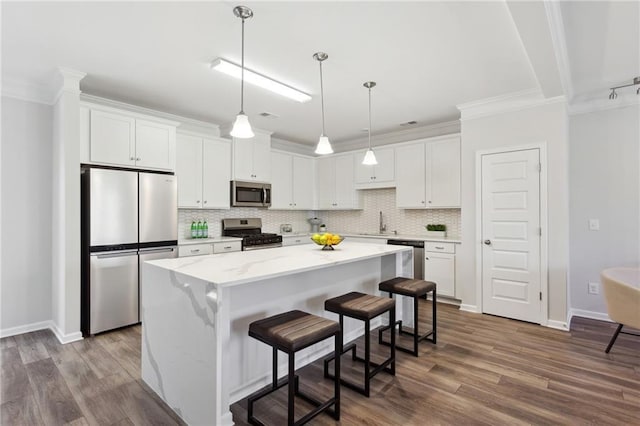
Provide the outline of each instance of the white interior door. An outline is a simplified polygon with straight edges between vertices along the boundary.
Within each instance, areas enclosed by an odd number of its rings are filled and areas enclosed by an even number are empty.
[[[541,311],[540,190],[540,149],[530,149],[518,151],[482,155],[482,271],[483,312],[515,319],[538,323],[541,323]]]

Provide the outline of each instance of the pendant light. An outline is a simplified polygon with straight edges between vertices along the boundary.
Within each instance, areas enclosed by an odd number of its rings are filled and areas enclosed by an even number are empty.
[[[239,138],[249,138],[254,137],[254,133],[249,122],[248,117],[244,112],[243,108],[244,104],[244,73],[245,69],[244,64],[244,28],[245,20],[252,17],[253,13],[250,8],[243,6],[238,6],[233,9],[234,15],[242,19],[242,39],[241,62],[241,108],[239,113],[237,116],[230,134],[234,137]]]
[[[376,83],[372,81],[363,83],[364,87],[368,88],[368,100],[369,98],[368,107],[369,125],[368,129],[368,133],[369,147],[362,162],[363,165],[374,165],[378,164],[377,160],[371,146],[371,88],[375,87]]]
[[[315,152],[317,154],[324,155],[334,153],[330,143],[329,138],[325,134],[325,125],[324,108],[323,85],[322,66],[322,62],[328,58],[327,54],[323,52],[316,52],[312,57],[319,62],[320,70],[321,101],[322,123],[322,132],[319,139]]]

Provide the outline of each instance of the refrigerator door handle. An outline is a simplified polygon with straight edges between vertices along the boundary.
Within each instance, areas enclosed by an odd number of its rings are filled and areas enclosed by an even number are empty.
[[[139,252],[141,254],[153,253],[170,252],[176,250],[176,247],[172,247],[166,248],[158,248],[144,249],[140,249]]]
[[[120,257],[124,256],[137,255],[138,251],[136,250],[127,250],[123,251],[115,251],[106,253],[98,254],[91,254],[91,256],[95,256],[99,259],[109,258]]]

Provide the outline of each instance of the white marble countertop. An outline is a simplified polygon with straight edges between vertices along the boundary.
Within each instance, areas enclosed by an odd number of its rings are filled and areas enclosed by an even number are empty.
[[[210,238],[204,238],[182,239],[178,240],[178,245],[182,245],[203,244],[221,242],[242,241],[242,238],[230,237],[212,237]]]
[[[265,250],[260,250],[226,253],[210,255],[157,260],[144,262],[196,278],[210,282],[219,286],[231,286],[283,276],[362,260],[412,250],[412,247],[369,244],[344,241],[333,250],[323,250],[317,245],[298,245]]]

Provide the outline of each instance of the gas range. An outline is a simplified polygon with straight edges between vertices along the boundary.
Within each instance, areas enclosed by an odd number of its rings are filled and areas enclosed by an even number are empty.
[[[282,236],[272,233],[262,233],[261,229],[262,225],[260,218],[250,218],[246,219],[222,219],[222,235],[231,237],[242,238],[242,251],[277,247],[282,247]]]

